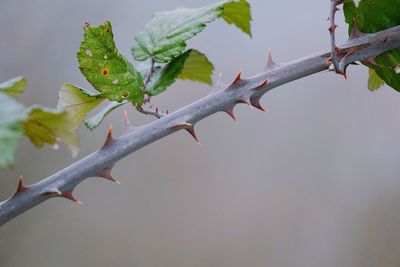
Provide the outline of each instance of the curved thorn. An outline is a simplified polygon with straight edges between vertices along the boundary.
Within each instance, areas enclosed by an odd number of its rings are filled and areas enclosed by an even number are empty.
[[[56,189],[51,189],[43,193],[43,195],[49,195],[53,196],[60,197],[62,196],[62,192],[60,190]]]
[[[259,101],[259,99],[252,99],[251,104],[252,106],[264,112],[268,111],[262,107]]]
[[[256,90],[261,89],[268,84],[269,80],[267,79],[265,80],[255,87]]]
[[[172,126],[170,127],[173,128],[184,128],[184,129],[192,127],[192,124],[190,123],[185,122],[183,123],[179,123]]]
[[[352,29],[349,39],[353,39],[361,37],[361,36],[366,35],[360,31],[354,18],[353,19]]]
[[[233,120],[236,124],[237,122],[237,120],[233,111],[233,107],[230,108],[226,110],[223,111],[228,114]]]
[[[240,70],[235,79],[227,88],[227,90],[233,89],[234,88],[239,84],[244,81],[243,80],[241,77],[242,74],[242,70]]]
[[[241,103],[246,104],[250,106],[252,108],[251,102],[249,98],[244,97],[242,98],[239,100],[238,99],[238,103]]]
[[[195,140],[199,145],[201,144],[195,132],[194,127],[189,127],[191,128],[187,128],[186,130]]]
[[[65,198],[74,202],[77,204],[81,205],[82,203],[82,202],[76,199],[73,195],[72,191],[68,192],[64,192],[59,196]]]
[[[114,141],[115,143],[115,139],[112,136],[112,126],[110,126],[108,130],[107,136],[105,141],[101,148],[102,149],[106,148],[107,147],[113,143]]]
[[[120,183],[118,180],[114,179],[111,173],[112,168],[106,168],[102,170],[96,174],[98,177],[106,179],[113,182],[117,184],[121,184]]]
[[[20,175],[19,178],[17,189],[15,193],[12,195],[15,196],[28,190],[29,188],[29,187],[24,185],[24,179],[23,175]]]

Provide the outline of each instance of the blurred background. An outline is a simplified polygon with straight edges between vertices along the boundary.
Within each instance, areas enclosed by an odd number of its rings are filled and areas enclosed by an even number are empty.
[[[263,96],[262,103],[270,112],[262,113],[242,105],[235,108],[239,123],[235,125],[226,114],[219,113],[199,123],[197,129],[202,145],[198,146],[186,132],[179,132],[144,148],[118,163],[113,174],[122,182],[120,186],[98,179],[88,179],[76,189],[75,195],[83,202],[82,207],[61,199],[51,199],[11,221],[0,229],[0,267],[109,266],[166,267],[321,266],[329,267],[346,266],[400,266],[400,254],[400,94],[387,86],[372,94],[367,88],[367,68],[350,66],[348,81],[328,71],[280,87]],[[98,24],[111,19],[117,45],[128,58],[135,33],[139,32],[154,12],[173,9],[178,6],[197,7],[214,2],[189,0],[117,0],[111,1],[81,0],[0,0],[0,82],[19,75],[27,76],[29,87],[20,100],[27,105],[38,103],[55,108],[59,87],[67,81],[88,88],[92,88],[80,73],[76,58],[84,22]],[[283,0],[279,1],[250,0],[253,12],[253,39],[221,21],[212,24],[188,44],[206,53],[215,66],[215,78],[220,71],[225,82],[231,81],[240,68],[244,70],[244,76],[251,76],[264,69],[268,47],[272,49],[275,62],[287,62],[330,47],[327,29],[328,0],[296,1]],[[49,147],[37,150],[25,139],[19,149],[16,167],[10,171],[0,170],[0,199],[5,199],[15,190],[18,176],[22,173],[28,183],[34,183],[71,164],[74,160],[64,146],[57,151]],[[171,111],[210,93],[211,87],[189,82],[178,82],[174,87],[153,100],[157,106]],[[108,125],[113,124],[116,135],[122,132],[124,107],[112,113],[99,128],[92,132],[80,128],[81,151],[78,159],[92,152],[103,143]],[[347,32],[342,13],[338,13],[338,42],[344,41]],[[131,123],[139,125],[152,120],[130,109]]]

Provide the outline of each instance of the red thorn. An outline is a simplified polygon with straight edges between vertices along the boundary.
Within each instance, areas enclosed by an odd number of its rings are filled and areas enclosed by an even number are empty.
[[[226,113],[233,119],[236,124],[237,122],[237,120],[235,116],[233,111],[233,107],[231,108],[230,108],[224,111]]]
[[[185,122],[186,123],[181,123],[173,125],[171,128],[187,128],[192,127],[192,124],[191,123],[187,123]]]
[[[238,99],[238,103],[241,103],[249,105],[251,107],[252,107],[250,99],[246,98],[243,98],[239,100]]]
[[[193,127],[186,129],[189,133],[195,140],[199,145],[201,144],[197,136]]]
[[[107,136],[105,141],[102,147],[100,148],[105,148],[110,145],[114,142],[115,142],[115,139],[113,139],[112,134],[112,126],[110,126],[108,130]]]
[[[243,79],[241,79],[242,71],[243,70],[240,70],[235,79],[233,82],[233,84],[235,84],[240,81]]]
[[[62,197],[72,201],[80,205],[82,204],[82,202],[76,199],[73,195],[72,191],[70,192],[63,192],[60,197]]]
[[[341,51],[342,50],[338,47],[335,47],[336,52],[340,53]]]
[[[200,142],[195,133],[194,129],[193,124],[185,122],[183,123],[181,123],[173,125],[171,128],[178,128],[187,130],[199,145],[200,143]]]
[[[259,99],[254,99],[251,101],[251,105],[256,108],[264,112],[266,112],[266,108],[265,110],[261,105],[259,101]]]
[[[268,84],[269,80],[265,79],[267,80],[265,80],[255,87],[255,89],[261,89]]]
[[[328,29],[328,31],[332,33],[333,32],[334,32],[337,27],[337,26],[338,25],[335,24],[331,25]]]
[[[100,172],[96,174],[98,177],[106,179],[113,182],[117,184],[120,184],[120,182],[112,177],[111,172],[112,168],[106,168],[100,171]]]
[[[235,79],[230,85],[227,89],[228,89],[228,90],[233,88],[237,85],[243,81],[241,77],[242,73],[242,70],[240,70]]]
[[[20,175],[19,178],[19,180],[16,192],[12,195],[15,196],[28,190],[30,188],[24,185],[24,183],[23,178],[24,180],[23,175]]]

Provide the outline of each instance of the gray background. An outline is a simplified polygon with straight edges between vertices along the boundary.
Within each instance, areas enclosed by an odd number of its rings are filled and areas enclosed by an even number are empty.
[[[196,266],[261,266],[336,266],[400,266],[400,167],[398,163],[400,140],[400,94],[387,87],[373,94],[366,89],[367,70],[363,67],[350,67],[348,80],[327,71],[278,88],[263,97],[262,102],[269,110],[267,114],[242,106],[235,108],[240,125],[236,126],[225,114],[217,114],[198,124],[198,134],[202,142],[200,147],[183,131],[157,142],[124,159],[115,167],[114,174],[123,184],[118,186],[102,180],[90,179],[79,186],[75,194],[84,203],[81,207],[60,199],[49,200],[0,228],[0,267],[21,266],[139,266],[181,267]],[[59,87],[66,81],[90,88],[78,69],[76,55],[85,21],[97,24],[107,19],[112,21],[117,45],[123,54],[129,56],[133,37],[151,17],[152,12],[172,9],[180,5],[194,7],[209,4],[213,1],[175,0],[78,1],[74,0],[0,0],[0,81],[24,74],[29,80],[29,91],[19,99],[26,104],[38,103],[55,107]],[[327,28],[328,0],[296,1],[283,0],[279,1],[252,0],[253,12],[253,40],[221,21],[211,25],[189,44],[207,54],[216,67],[215,75],[222,71],[224,81],[230,81],[241,68],[248,77],[259,72],[264,68],[267,48],[271,46],[276,62],[286,62],[329,47]],[[73,162],[69,153],[63,146],[58,152],[47,147],[38,151],[24,139],[18,152],[16,169],[1,172],[0,200],[6,198],[15,190],[18,174],[24,174],[28,183],[34,183]],[[209,93],[212,88],[199,84],[179,81],[176,86],[154,100],[158,106],[172,110],[189,103]],[[110,123],[120,134],[123,124],[123,109],[118,109],[95,132],[79,129],[82,146],[80,158],[100,147]],[[151,120],[130,110],[131,123],[139,125]],[[338,41],[345,41],[346,26],[339,22]],[[338,21],[344,20],[339,12]]]

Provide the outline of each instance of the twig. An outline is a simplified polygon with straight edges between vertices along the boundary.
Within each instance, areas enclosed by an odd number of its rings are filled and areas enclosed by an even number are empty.
[[[334,67],[334,70],[336,73],[344,75],[346,78],[346,75],[344,71],[340,69],[338,57],[338,53],[339,49],[336,45],[335,36],[335,31],[337,27],[335,23],[335,15],[338,10],[337,6],[343,3],[343,0],[329,0],[331,1],[330,6],[330,14],[329,16],[330,26],[328,30],[330,34],[331,48],[331,61]]]
[[[153,122],[130,131],[117,139],[113,139],[111,127],[104,144],[99,150],[43,180],[31,186],[23,186],[22,179],[15,194],[0,204],[0,226],[33,207],[52,197],[63,197],[78,202],[71,194],[77,185],[87,178],[95,176],[112,180],[111,169],[117,161],[153,142],[182,129],[186,130],[197,140],[194,130],[194,125],[201,120],[217,112],[225,112],[232,116],[234,107],[239,103],[245,103],[257,108],[262,109],[259,102],[261,97],[267,92],[276,87],[321,71],[328,69],[330,64],[329,59],[331,52],[326,52],[297,60],[290,63],[277,66],[248,79],[242,79],[240,73],[232,83],[222,90],[216,92]],[[339,56],[342,61],[348,64],[354,61],[361,61],[396,48],[400,48],[400,25],[396,27],[372,34],[366,34],[358,38],[353,38],[340,47],[344,54],[348,54],[345,60]]]

